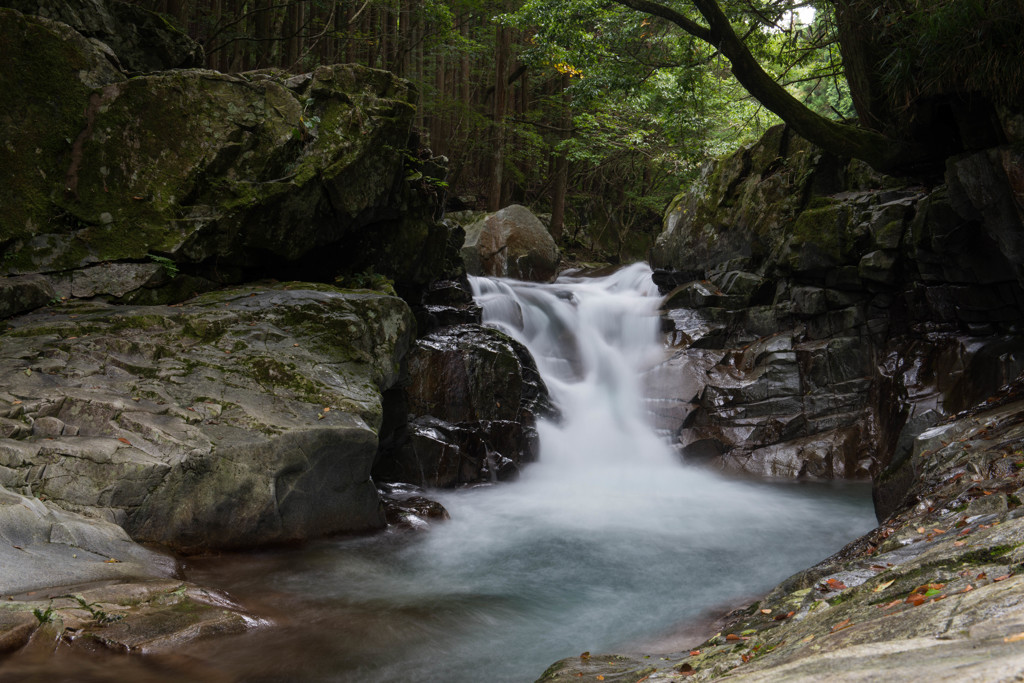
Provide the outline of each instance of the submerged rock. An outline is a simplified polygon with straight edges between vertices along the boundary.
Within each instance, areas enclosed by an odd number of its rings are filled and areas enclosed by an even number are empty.
[[[0,484],[41,496],[64,508],[123,525],[134,539],[161,543],[179,549],[250,546],[381,527],[385,524],[370,474],[383,416],[382,393],[399,379],[399,362],[411,342],[413,323],[408,305],[394,297],[301,284],[246,288],[211,294],[176,307],[67,306],[14,319],[0,338],[0,410],[8,437],[0,440]]]

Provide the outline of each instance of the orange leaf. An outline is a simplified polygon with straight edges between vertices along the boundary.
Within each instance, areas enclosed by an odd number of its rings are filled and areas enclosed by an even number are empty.
[[[982,572],[977,575],[976,580],[982,580],[987,578],[987,574],[986,572]]]
[[[896,599],[884,606],[885,609],[890,609],[894,607],[902,602],[901,599]]]
[[[917,593],[911,595],[907,598],[905,602],[911,604],[916,607],[924,603],[926,599],[923,594]]]
[[[954,542],[954,546],[959,547],[966,545],[966,541],[961,541],[956,541]]]
[[[737,641],[741,640],[741,637],[735,634],[731,633],[726,636],[726,640],[729,641]]]
[[[132,445],[130,441],[127,439],[122,437],[118,437],[118,441],[119,441],[127,445]]]
[[[768,609],[761,609],[760,611],[762,614],[767,615],[771,614],[772,610]]]
[[[834,633],[849,627],[852,623],[851,619],[846,619],[832,626],[830,632]]]
[[[1012,642],[1016,642],[1024,639],[1024,631],[1010,636],[1004,637],[1004,642],[1008,643]]]
[[[598,675],[596,678],[597,680],[602,681],[604,680],[604,676],[602,675]]]
[[[997,577],[993,579],[995,582],[999,582],[1007,579],[1011,577],[1013,575],[1011,574],[1007,574],[999,577]]]
[[[697,649],[699,650],[693,650],[689,652],[690,656],[697,656],[701,654],[701,650]]]
[[[845,590],[847,587],[843,582],[834,578],[828,578],[825,583],[830,590]]]

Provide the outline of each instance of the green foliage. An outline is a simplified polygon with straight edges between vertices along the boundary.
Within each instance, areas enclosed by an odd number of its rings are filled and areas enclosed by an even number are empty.
[[[864,7],[860,11],[871,18],[870,29],[877,31],[870,39],[884,50],[880,60],[881,75],[891,106],[898,108],[917,98],[951,92],[983,93],[994,101],[1009,104],[1020,103],[1024,94],[1024,9],[1017,0],[934,0],[925,4],[908,0],[888,0],[865,5],[864,0],[857,0],[851,5]]]
[[[78,595],[70,595],[69,597],[73,599],[84,609],[89,612],[93,619],[100,624],[107,624],[114,623],[123,619],[125,615],[119,614],[112,614],[105,611],[100,608],[98,603],[89,603],[82,597]]]
[[[45,610],[40,608],[34,608],[33,613],[40,625],[56,621],[55,611],[51,603]]]
[[[167,276],[173,279],[175,277],[179,274],[179,269],[176,263],[170,258],[153,254],[147,254],[147,257],[153,262],[161,266]]]

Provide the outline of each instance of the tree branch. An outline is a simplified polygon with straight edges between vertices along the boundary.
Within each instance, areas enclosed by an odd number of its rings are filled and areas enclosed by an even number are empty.
[[[669,7],[647,0],[612,0],[618,4],[667,19],[695,37],[707,42],[720,51],[732,63],[732,73],[743,87],[764,106],[776,114],[798,134],[826,150],[840,155],[861,159],[881,172],[897,172],[933,161],[925,147],[902,140],[895,140],[875,131],[834,121],[818,114],[802,103],[771,77],[756,60],[746,45],[737,35],[718,3],[713,0],[690,0],[709,25],[704,27]]]

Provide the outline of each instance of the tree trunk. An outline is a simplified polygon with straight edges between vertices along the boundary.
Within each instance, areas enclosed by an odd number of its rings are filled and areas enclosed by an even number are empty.
[[[567,194],[569,162],[566,153],[563,149],[556,152],[556,158],[554,172],[554,181],[552,193],[552,209],[550,227],[550,232],[557,244],[563,233],[564,228],[565,206]],[[559,82],[560,96],[560,115],[558,119],[559,127],[567,132],[559,132],[560,141],[566,141],[571,135],[568,131],[572,124],[571,112],[569,108],[568,97],[565,91],[569,84],[570,79],[568,74],[562,74]]]
[[[505,135],[505,116],[507,108],[508,90],[508,65],[510,53],[511,30],[500,26],[496,28],[494,109],[493,118],[493,152],[491,160],[490,179],[488,190],[488,211],[498,211],[502,206]]]

